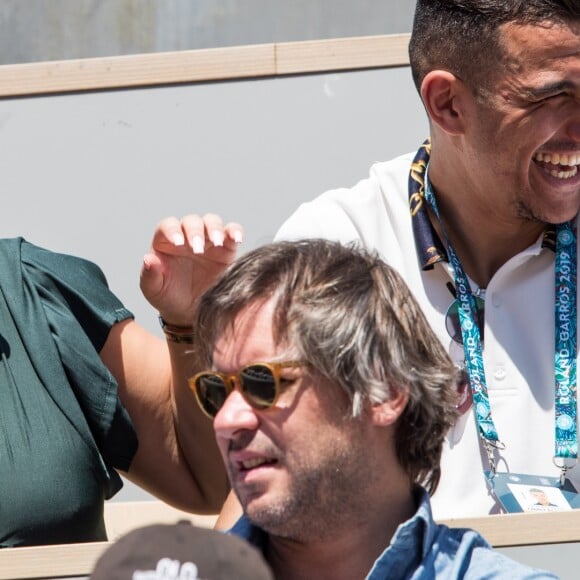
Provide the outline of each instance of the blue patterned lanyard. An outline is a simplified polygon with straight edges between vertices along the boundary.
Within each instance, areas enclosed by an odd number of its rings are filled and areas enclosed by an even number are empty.
[[[458,258],[448,239],[446,239],[449,259],[454,273],[458,304],[458,308],[465,359],[471,387],[475,414],[480,435],[493,470],[494,466],[493,453],[493,447],[504,447],[500,441],[492,417],[483,362],[483,348],[479,328],[476,322],[477,314],[475,299],[471,291],[470,284]],[[430,181],[427,174],[425,180],[425,197],[441,223],[440,216]]]
[[[575,222],[558,225],[556,232],[555,289],[555,412],[555,451],[554,462],[561,470],[561,483],[563,484],[567,469],[576,465],[578,451],[577,418],[577,308],[576,300],[577,264],[577,243]]]
[[[567,470],[577,462],[578,440],[577,436],[576,345],[576,240],[575,223],[565,223],[556,227],[555,296],[555,450],[554,462],[561,470],[562,485]],[[486,450],[492,471],[496,469],[492,448],[504,448],[492,418],[483,362],[483,347],[477,320],[477,308],[468,279],[454,250],[446,237],[449,260],[454,273],[459,306],[458,310],[465,358],[474,404],[474,409],[480,436]],[[425,198],[442,224],[431,184],[426,173],[425,180]]]

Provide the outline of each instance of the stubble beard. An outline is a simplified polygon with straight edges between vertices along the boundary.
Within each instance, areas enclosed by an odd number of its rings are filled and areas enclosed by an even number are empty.
[[[272,535],[302,543],[325,539],[334,533],[338,533],[345,528],[365,519],[364,515],[369,508],[369,489],[376,483],[366,455],[356,452],[352,448],[328,450],[320,462],[315,465],[302,465],[294,469],[291,485],[286,494],[277,501],[272,501],[267,505],[247,506],[246,517],[255,525]]]
[[[531,208],[529,204],[522,200],[515,201],[516,215],[520,218],[528,222],[533,223],[540,223],[545,224],[550,222],[541,216],[540,216]]]

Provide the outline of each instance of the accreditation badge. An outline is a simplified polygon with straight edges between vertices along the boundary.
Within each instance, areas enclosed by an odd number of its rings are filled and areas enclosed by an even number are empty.
[[[491,491],[507,513],[564,511],[580,508],[580,495],[567,478],[562,486],[559,477],[535,476],[525,474],[507,473],[493,473],[489,471],[484,471]]]

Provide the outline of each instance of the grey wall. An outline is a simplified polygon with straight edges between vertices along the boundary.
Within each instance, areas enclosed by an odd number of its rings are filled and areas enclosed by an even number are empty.
[[[397,33],[410,31],[415,0],[88,0],[0,0],[0,64],[141,53],[325,38]]]
[[[511,558],[534,568],[552,571],[555,575],[562,580],[578,580],[578,556],[580,552],[580,543],[576,542],[571,543],[549,544],[543,544],[502,548],[498,550]]]

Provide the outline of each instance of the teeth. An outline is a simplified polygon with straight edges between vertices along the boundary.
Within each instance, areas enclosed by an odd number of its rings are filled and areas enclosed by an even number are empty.
[[[552,170],[548,171],[549,174],[554,177],[562,179],[567,179],[576,176],[578,172],[578,167],[574,166],[572,170],[568,171],[560,171]]]
[[[254,459],[253,459],[242,462],[242,467],[245,469],[251,469],[256,467],[267,462],[263,459],[258,458]]]
[[[580,153],[574,154],[562,154],[538,153],[533,157],[537,161],[547,165],[540,165],[543,171],[555,178],[562,179],[568,179],[577,176],[580,164]]]
[[[580,165],[580,153],[574,154],[561,154],[553,153],[555,154],[545,153],[537,153],[534,158],[538,161],[548,163],[555,165],[569,166],[576,166]]]

